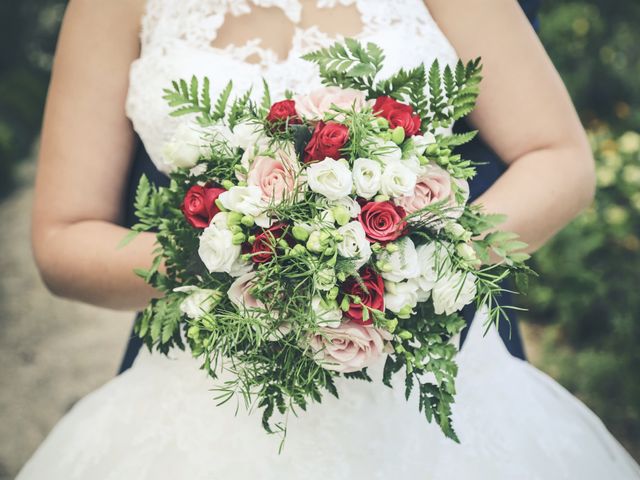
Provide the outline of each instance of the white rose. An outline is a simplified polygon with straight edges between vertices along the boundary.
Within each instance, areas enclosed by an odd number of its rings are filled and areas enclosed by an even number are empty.
[[[360,196],[368,200],[377,195],[380,190],[382,177],[382,170],[380,162],[365,158],[359,158],[355,160],[353,167],[353,177],[355,192]]]
[[[350,218],[356,218],[361,212],[361,207],[359,203],[353,198],[349,196],[346,196],[339,199],[328,202],[331,208],[336,207],[343,207],[348,214]]]
[[[317,295],[312,298],[311,307],[316,316],[316,320],[319,325],[334,328],[338,327],[341,323],[344,314],[335,301],[331,302],[326,301]]]
[[[392,282],[385,282],[385,287],[384,302],[387,309],[395,313],[399,313],[403,308],[408,307],[412,309],[416,307],[418,301],[426,301],[426,299],[422,300],[419,300],[419,288],[415,279],[411,279],[406,281],[398,283]]]
[[[450,263],[447,250],[443,244],[436,242],[431,242],[418,246],[416,249],[420,271],[419,275],[415,279],[419,290],[418,295],[418,302],[426,301],[436,282]]]
[[[423,135],[416,135],[410,138],[411,143],[410,148],[412,152],[416,155],[423,155],[427,147],[431,144],[435,143],[435,136],[431,133],[426,133]]]
[[[406,166],[400,161],[394,161],[387,164],[384,169],[381,184],[381,191],[383,194],[393,198],[400,197],[409,196],[413,194],[416,185],[417,177],[416,173]]]
[[[220,272],[231,273],[236,266],[237,261],[241,253],[241,246],[233,244],[233,233],[226,226],[222,227],[222,221],[216,221],[215,216],[209,227],[205,228],[200,236],[198,253],[209,272]]]
[[[262,197],[262,190],[257,186],[233,186],[232,188],[224,192],[218,197],[223,206],[228,210],[256,217],[260,216],[263,212],[265,207]]]
[[[343,240],[337,244],[337,250],[340,255],[345,258],[353,258],[357,270],[368,262],[372,253],[370,244],[366,237],[366,234],[360,222],[356,221],[352,221],[338,229],[338,233],[343,237]]]
[[[476,277],[471,273],[459,271],[449,271],[435,283],[432,292],[432,296],[435,314],[445,314],[449,315],[460,310],[475,299],[476,291],[476,287],[475,283]]]
[[[330,200],[337,200],[350,194],[352,189],[352,173],[344,162],[339,161],[329,158],[323,160],[309,165],[307,169],[307,182],[311,190],[324,196]]]
[[[384,263],[386,267],[381,274],[384,279],[389,281],[398,282],[419,276],[420,272],[420,266],[418,262],[418,255],[413,241],[409,237],[405,237],[393,243],[393,245],[397,246],[397,250],[391,253],[386,250],[382,251],[379,255],[379,260]]]
[[[215,307],[220,298],[220,291],[209,289],[203,289],[193,286],[184,286],[175,288],[174,291],[189,294],[181,303],[179,307],[180,311],[191,319],[197,319],[211,312]]]
[[[402,160],[402,149],[392,141],[386,141],[378,137],[372,137],[372,148],[371,157],[385,164],[390,162]]]
[[[243,122],[238,124],[233,128],[232,135],[232,142],[233,146],[240,148],[246,151],[252,149],[255,145],[264,144],[266,138],[260,124],[252,122]]]
[[[176,130],[170,141],[166,142],[163,146],[162,151],[164,162],[173,169],[178,168],[190,168],[194,167],[202,155],[202,133],[195,124],[183,123]]]

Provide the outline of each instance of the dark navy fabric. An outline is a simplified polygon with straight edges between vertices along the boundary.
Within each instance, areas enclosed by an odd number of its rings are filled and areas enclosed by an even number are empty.
[[[477,174],[470,184],[470,202],[475,199],[490,187],[505,170],[505,166],[493,151],[478,138],[468,144],[461,147],[459,151],[464,157],[478,163]],[[140,178],[144,173],[152,183],[158,186],[168,186],[168,178],[157,170],[150,159],[142,144],[139,140],[129,179],[127,194],[124,200],[125,208],[125,226],[131,227],[136,221],[134,207],[135,192]],[[500,334],[512,355],[524,359],[525,357],[516,317],[511,311],[509,315],[509,321],[501,321],[499,325]],[[131,366],[142,346],[142,342],[132,331],[119,372],[123,372]],[[533,26],[537,29],[537,14],[542,0],[521,0],[520,4]],[[469,307],[462,312],[469,326],[475,313],[475,308]],[[502,305],[512,305],[512,299],[510,294],[503,294],[500,300]],[[469,126],[464,122],[459,122],[454,129],[457,132],[469,131]],[[462,344],[468,329],[464,330],[461,340]]]

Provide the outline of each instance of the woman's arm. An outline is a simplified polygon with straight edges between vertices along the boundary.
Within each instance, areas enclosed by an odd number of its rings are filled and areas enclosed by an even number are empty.
[[[124,110],[130,64],[139,54],[139,23],[143,5],[139,0],[72,0],[67,9],[60,36],[45,112],[37,177],[32,229],[32,241],[37,265],[48,288],[55,294],[111,308],[134,309],[142,306],[155,294],[153,290],[132,273],[135,267],[147,267],[151,264],[154,236],[150,234],[140,236],[126,248],[118,249],[117,245],[128,231],[116,225],[122,216],[122,201],[128,175],[134,142],[133,132]]]
[[[485,141],[509,167],[499,180],[477,200],[488,212],[507,214],[508,220],[498,228],[518,233],[529,246],[529,251],[536,250],[592,201],[595,185],[594,162],[586,136],[563,83],[523,13],[515,0],[424,0],[434,18],[463,60],[482,57],[484,77],[476,109],[469,119]]]

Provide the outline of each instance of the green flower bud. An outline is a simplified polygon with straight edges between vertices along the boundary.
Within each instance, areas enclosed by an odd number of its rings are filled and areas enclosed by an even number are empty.
[[[297,256],[301,256],[307,254],[307,250],[304,246],[300,244],[296,244],[292,249],[290,253],[292,255]]]
[[[406,319],[410,318],[412,312],[412,308],[409,306],[404,306],[397,315],[398,315],[398,317],[402,319]]]
[[[389,196],[381,194],[374,196],[374,201],[377,202],[384,202],[389,200],[390,198]]]
[[[392,130],[391,140],[398,145],[402,144],[402,143],[405,139],[405,131],[403,127],[399,126]]]
[[[297,240],[302,242],[306,242],[308,240],[309,236],[309,232],[305,229],[303,227],[297,226],[293,226],[291,230],[293,237]]]
[[[347,276],[345,272],[341,271],[339,271],[338,273],[337,271],[336,277],[340,282],[344,282],[345,281]]]
[[[386,249],[389,253],[393,253],[397,251],[398,251],[398,246],[394,243],[389,243],[386,245]]]
[[[424,155],[420,155],[418,158],[420,165],[423,166],[427,165],[429,163],[429,159],[425,156]]]
[[[397,344],[396,343],[395,348],[396,353],[401,354],[407,352],[401,344]]]
[[[340,307],[343,312],[347,312],[348,311],[350,307],[350,303],[348,298],[346,295],[342,300],[340,306]]]
[[[403,330],[397,333],[398,337],[404,340],[408,340],[412,338],[413,336],[411,332],[406,330]]]
[[[245,181],[239,181],[238,184],[238,186],[240,186],[244,187],[248,186],[247,182]]]
[[[445,231],[455,238],[458,239],[462,239],[468,231],[458,223],[454,222],[450,222],[445,225]]]
[[[320,234],[320,241],[324,244],[325,244],[331,239],[331,235],[329,232],[325,231],[321,231]]]
[[[439,150],[439,148],[437,144],[430,144],[426,147],[425,152],[425,154],[429,156],[432,156],[437,154]]]
[[[378,135],[382,140],[387,141],[391,140],[391,132],[387,130],[380,132]]]
[[[233,187],[235,186],[233,182],[229,180],[223,180],[221,184],[224,189],[229,190]]]
[[[375,253],[377,253],[381,251],[384,247],[384,246],[379,243],[372,243],[371,246],[372,251]]]
[[[224,206],[220,200],[219,198],[214,201],[215,204],[221,212],[228,212],[228,211]]]
[[[339,294],[339,288],[336,286],[332,287],[326,295],[326,296],[328,300],[336,300]]]
[[[244,215],[238,212],[229,212],[228,216],[227,217],[227,224],[229,227],[237,225],[239,225]]]
[[[383,261],[379,261],[376,263],[376,267],[382,272],[389,272],[394,268],[388,263]]]
[[[253,226],[255,223],[255,221],[253,217],[249,215],[244,215],[241,220],[242,225],[249,228]]]
[[[321,243],[320,232],[316,231],[312,231],[306,243],[306,248],[311,252],[316,253],[320,253],[324,251],[325,246]]]
[[[343,226],[347,224],[350,220],[350,216],[348,211],[345,207],[340,205],[333,208],[332,211],[334,218],[338,225]]]
[[[232,243],[235,245],[240,245],[246,241],[246,237],[245,237],[244,233],[241,232],[233,234]]]
[[[329,246],[324,250],[323,254],[326,256],[333,256],[336,252],[336,248],[333,246]]]
[[[187,335],[189,338],[194,339],[198,338],[200,331],[199,327],[194,325],[188,328]]]
[[[378,117],[376,121],[377,124],[380,129],[387,129],[389,128],[389,124],[388,120],[382,117]]]
[[[385,327],[386,325],[386,329],[391,333],[395,333],[394,332],[398,325],[398,321],[397,319],[387,320]]]
[[[477,255],[475,249],[470,245],[466,243],[459,243],[456,247],[456,251],[459,256],[463,259],[469,262],[473,262],[477,260]]]
[[[247,241],[251,244],[253,244],[255,242],[256,236],[254,235],[252,235],[248,237]]]
[[[233,225],[229,227],[229,229],[230,231],[235,234],[238,233],[243,233],[243,230],[241,226],[239,225]]]

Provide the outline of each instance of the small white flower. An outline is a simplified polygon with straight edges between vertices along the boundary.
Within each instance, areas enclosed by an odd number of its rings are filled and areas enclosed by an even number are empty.
[[[229,190],[224,192],[219,196],[219,200],[226,209],[255,217],[259,217],[263,213],[265,206],[262,197],[262,192],[260,188],[256,186],[234,186]]]
[[[317,323],[325,327],[336,328],[340,325],[343,317],[343,312],[335,301],[331,302],[325,301],[321,296],[317,295],[312,298],[311,307],[316,316]]]
[[[330,200],[337,200],[350,194],[352,187],[352,176],[351,172],[345,163],[329,158],[322,160],[322,161],[310,164],[307,169],[307,182],[311,190],[324,196]]]
[[[175,288],[174,291],[189,294],[181,303],[179,307],[180,311],[191,319],[197,319],[211,312],[219,300],[220,296],[220,291],[209,289],[203,289],[193,286],[184,286]]]
[[[410,138],[411,144],[411,150],[414,155],[423,155],[427,147],[431,144],[435,143],[435,136],[431,133],[426,133],[423,135],[416,135]]]
[[[206,163],[200,163],[190,169],[189,174],[189,176],[198,176],[203,174],[207,171],[207,167]]]
[[[449,270],[446,275],[439,279],[435,284],[432,291],[432,296],[435,314],[440,314],[444,313],[448,315],[455,313],[474,300],[476,294],[475,275],[467,272]]]
[[[386,165],[382,176],[381,187],[381,191],[383,194],[393,198],[413,195],[417,180],[417,174],[400,161],[393,161]]]
[[[257,123],[245,121],[236,125],[233,129],[231,139],[233,146],[240,148],[246,151],[252,149],[254,145],[261,144],[268,140],[264,134],[261,126]]]
[[[388,267],[381,274],[384,279],[394,282],[400,282],[407,279],[419,277],[420,269],[417,252],[413,241],[409,237],[405,237],[393,243],[398,249],[390,254],[386,249],[379,254],[379,260]]]
[[[443,243],[433,242],[418,246],[416,250],[418,258],[418,263],[420,267],[420,273],[415,279],[419,289],[419,301],[426,301],[436,282],[448,267],[450,263],[448,252]]]
[[[385,291],[384,298],[385,308],[395,313],[398,313],[406,307],[408,307],[412,309],[416,307],[418,301],[425,301],[429,298],[420,297],[419,292],[419,287],[415,279],[411,279],[406,281],[398,283],[390,282],[385,282]],[[425,298],[421,300],[418,298]]]
[[[164,161],[171,169],[182,168],[190,168],[194,167],[202,155],[202,133],[195,124],[183,123],[176,130],[171,140],[164,144],[162,150]]]
[[[382,177],[382,168],[380,163],[381,162],[365,158],[359,158],[355,160],[353,167],[353,177],[355,192],[360,196],[368,200],[377,195],[380,190]]]
[[[386,141],[378,137],[371,137],[372,145],[371,157],[375,160],[378,160],[384,164],[395,161],[401,160],[402,156],[402,149],[392,141]]]
[[[336,284],[336,276],[334,268],[324,268],[317,271],[314,276],[314,285],[318,290],[327,291],[331,290]]]
[[[357,221],[353,221],[339,228],[338,233],[343,237],[342,241],[337,244],[337,250],[339,255],[345,258],[353,258],[357,270],[368,262],[372,254],[371,247],[361,223]]]
[[[220,272],[231,273],[237,266],[237,261],[241,253],[241,249],[240,245],[234,245],[233,240],[233,234],[226,226],[226,222],[223,223],[222,219],[216,219],[220,213],[214,218],[209,226],[203,230],[199,240],[199,246],[198,253],[209,272]]]

